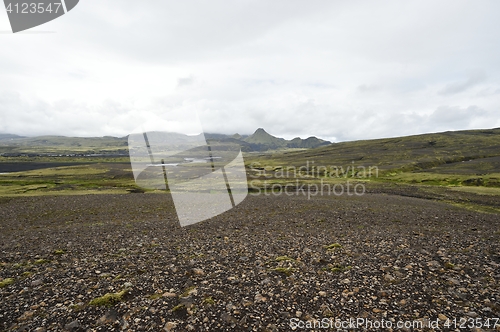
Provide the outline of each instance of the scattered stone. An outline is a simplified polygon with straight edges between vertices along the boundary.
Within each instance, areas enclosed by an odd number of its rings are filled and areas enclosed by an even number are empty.
[[[225,322],[230,323],[236,323],[237,321],[236,319],[226,312],[223,312],[221,316],[221,317]]]
[[[21,322],[31,319],[35,313],[35,311],[26,311],[17,319],[20,323]]]
[[[64,329],[68,331],[73,331],[79,328],[80,326],[80,324],[78,320],[75,320],[65,325]]]
[[[448,317],[443,314],[439,314],[438,317],[439,320],[444,321],[448,320]]]
[[[37,279],[33,281],[32,280],[31,285],[32,287],[36,287],[42,285],[43,283],[44,282],[40,279]]]
[[[392,282],[396,279],[390,274],[388,273],[384,275],[384,280],[387,282]]]
[[[255,303],[266,302],[267,300],[267,298],[263,296],[259,293],[256,294],[254,299]]]
[[[100,325],[111,324],[117,322],[119,319],[119,314],[114,310],[108,310],[104,315],[99,318],[98,323]]]
[[[500,294],[498,288],[500,257],[497,246],[500,227],[498,214],[486,214],[463,210],[431,200],[373,193],[354,200],[319,195],[308,200],[290,196],[249,197],[237,208],[201,223],[182,228],[178,226],[173,203],[162,194],[143,198],[131,195],[23,197],[1,202],[0,217],[6,233],[0,232],[0,272],[4,281],[12,277],[14,282],[0,288],[0,331],[7,331],[171,331],[271,331],[290,330],[290,318],[312,323],[321,318],[358,317],[373,320],[415,320],[492,317],[498,317]],[[71,250],[44,264],[33,264],[64,244],[72,238]],[[275,268],[292,268],[295,272],[289,275],[273,272]],[[341,241],[342,247],[327,249],[323,246]],[[120,300],[117,296],[124,290],[130,292]],[[108,293],[108,301],[94,302]],[[439,223],[431,222],[435,214],[440,216]],[[473,227],[477,227],[481,234],[468,232]],[[97,213],[82,216],[83,209]],[[446,262],[453,262],[454,269],[446,268]],[[21,201],[26,208],[18,212]],[[402,190],[398,184],[390,190]],[[323,218],[329,222],[311,222]],[[424,236],[413,237],[413,231]]]
[[[478,314],[476,312],[470,311],[466,313],[467,316],[473,318],[479,317],[478,316]]]
[[[164,327],[164,330],[168,332],[172,331],[176,328],[177,324],[178,323],[172,322],[167,322]]]

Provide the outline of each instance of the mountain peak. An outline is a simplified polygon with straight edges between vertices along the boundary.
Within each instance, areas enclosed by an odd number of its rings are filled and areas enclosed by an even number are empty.
[[[268,133],[262,128],[258,128],[253,134],[246,138],[244,140],[249,143],[259,144],[263,144],[272,146],[274,148],[282,147],[286,144],[285,140],[282,138],[278,138]]]

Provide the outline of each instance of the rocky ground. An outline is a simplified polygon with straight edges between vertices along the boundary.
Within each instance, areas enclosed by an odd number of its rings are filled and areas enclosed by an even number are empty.
[[[429,320],[439,323],[439,328],[416,328],[412,330],[446,330],[469,331],[482,325],[482,330],[500,330],[500,293],[500,219],[498,215],[476,213],[430,200],[377,193],[356,197],[316,196],[309,200],[301,196],[250,196],[236,208],[212,219],[184,228],[178,226],[173,204],[168,195],[152,194],[27,197],[0,200],[0,331],[287,331],[326,322],[344,322],[350,319],[363,319],[376,324],[392,322],[394,331],[398,322],[429,324]],[[360,325],[357,330],[374,330],[374,326]]]

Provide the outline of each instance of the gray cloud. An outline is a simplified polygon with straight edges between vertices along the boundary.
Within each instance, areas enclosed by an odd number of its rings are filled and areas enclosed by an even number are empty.
[[[188,76],[190,77],[178,78],[177,83],[178,81],[177,86],[179,87],[192,85],[193,84],[195,79],[194,78],[193,76]]]
[[[476,73],[472,75],[467,79],[468,80],[451,83],[446,85],[445,88],[440,91],[439,90],[439,94],[446,95],[451,94],[455,94],[463,92],[469,89],[470,88],[475,86],[485,81],[487,76],[483,73]]]
[[[488,115],[488,112],[474,105],[466,108],[463,108],[455,106],[440,106],[435,110],[426,118],[427,126],[440,128],[452,130],[454,128],[465,128],[469,126],[472,122],[482,118]]]
[[[359,92],[364,93],[375,92],[381,89],[381,87],[377,85],[371,85],[363,84],[359,86],[358,85],[357,89]]]
[[[489,1],[483,6],[464,1],[390,1],[376,4],[368,1],[246,1],[140,2],[129,0],[94,2],[82,2],[67,15],[39,28],[57,32],[52,34],[0,35],[0,131],[29,135],[50,134],[77,135],[125,135],[143,120],[154,116],[166,118],[198,112],[206,130],[213,132],[249,134],[261,126],[275,135],[289,137],[315,135],[327,139],[346,140],[388,137],[446,130],[500,126],[497,110],[500,100],[500,44],[499,2]],[[0,30],[9,30],[8,17],[0,15]],[[468,25],[463,24],[463,17],[468,17]]]

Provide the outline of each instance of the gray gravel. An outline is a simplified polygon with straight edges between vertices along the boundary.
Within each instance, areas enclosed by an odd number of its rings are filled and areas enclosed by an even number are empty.
[[[12,277],[13,283],[0,287],[0,331],[289,331],[291,318],[312,322],[326,318],[346,320],[359,317],[390,321],[456,318],[500,317],[500,219],[498,215],[476,213],[440,203],[416,198],[374,194],[357,197],[315,197],[309,201],[301,196],[249,196],[242,204],[218,217],[184,228],[178,226],[172,202],[168,195],[152,194],[27,197],[0,200],[0,283]],[[106,306],[95,305],[95,299],[112,292],[120,298]]]

